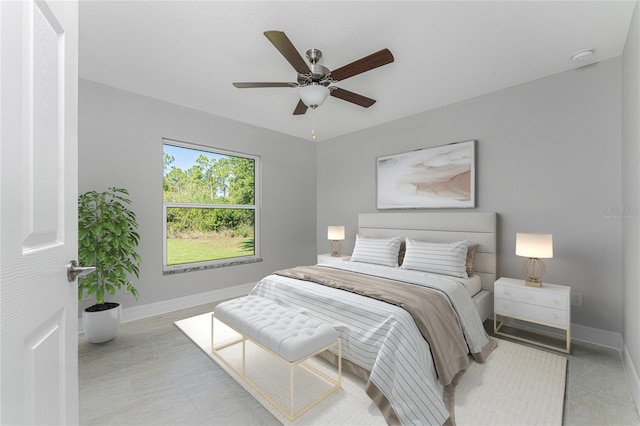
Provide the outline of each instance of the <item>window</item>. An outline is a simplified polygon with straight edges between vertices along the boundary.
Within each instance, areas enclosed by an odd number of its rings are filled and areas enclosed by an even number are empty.
[[[164,268],[165,272],[207,268],[259,261],[259,246],[258,242],[259,228],[259,157],[173,141],[163,140],[163,167]]]

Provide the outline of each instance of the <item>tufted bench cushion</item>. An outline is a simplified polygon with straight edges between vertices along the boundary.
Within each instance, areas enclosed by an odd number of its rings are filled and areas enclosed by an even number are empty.
[[[289,362],[294,362],[302,359],[335,342],[338,338],[338,334],[334,328],[298,310],[280,305],[274,301],[258,296],[247,296],[220,303],[215,310],[215,317],[230,326],[277,354]]]

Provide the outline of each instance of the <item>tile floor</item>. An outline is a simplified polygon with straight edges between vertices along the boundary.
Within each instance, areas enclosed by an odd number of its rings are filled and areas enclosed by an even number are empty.
[[[240,386],[215,364],[173,324],[177,320],[212,311],[216,304],[207,304],[155,317],[122,324],[117,337],[113,341],[97,345],[88,343],[81,334],[79,340],[80,420],[81,425],[279,425],[278,421]],[[618,351],[586,343],[574,341],[569,359],[563,423],[568,426],[581,425],[640,425],[640,421]]]
[[[584,425],[605,426],[623,426],[640,425],[640,418],[632,394],[631,388],[618,351],[610,348],[584,342],[573,340],[571,346],[571,354],[568,358],[563,421],[563,426],[580,426]],[[505,330],[530,339],[540,339],[540,337],[512,330],[505,326]],[[493,320],[487,320],[484,325],[489,335],[493,335]],[[555,345],[559,343],[562,348],[566,343],[548,340],[544,343]],[[518,341],[512,340],[517,343],[526,344]]]

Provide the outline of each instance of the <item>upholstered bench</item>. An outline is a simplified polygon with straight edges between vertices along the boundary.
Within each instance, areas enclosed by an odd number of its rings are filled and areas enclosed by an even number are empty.
[[[220,303],[212,315],[212,334],[211,339],[212,353],[217,356],[230,368],[250,384],[277,409],[290,420],[294,420],[341,387],[341,342],[335,329],[330,325],[311,317],[305,313],[295,309],[283,306],[272,300],[257,296],[247,296]],[[289,410],[285,409],[252,380],[246,374],[245,343],[247,339],[274,354],[289,365]],[[294,411],[294,368],[299,365],[305,367],[334,386],[300,409]],[[304,362],[310,358],[334,346],[337,350],[338,359],[337,378],[333,378]],[[240,339],[215,346],[215,319],[221,322],[240,334]],[[222,355],[221,350],[237,343],[242,343],[242,366],[239,370]]]

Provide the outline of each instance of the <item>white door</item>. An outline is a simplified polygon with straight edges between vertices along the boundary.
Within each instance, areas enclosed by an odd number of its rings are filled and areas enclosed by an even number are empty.
[[[0,1],[0,266],[1,392],[0,423],[4,425],[33,424],[78,424],[77,319],[77,284],[67,280],[67,264],[77,256],[77,171],[78,5],[75,1]]]

